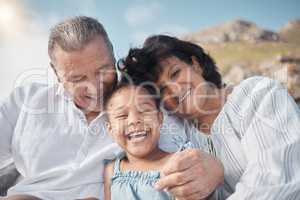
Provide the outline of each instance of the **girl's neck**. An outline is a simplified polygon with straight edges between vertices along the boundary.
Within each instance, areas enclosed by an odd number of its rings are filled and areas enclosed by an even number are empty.
[[[137,157],[128,153],[126,154],[127,156],[128,163],[132,164],[133,165],[142,165],[157,162],[155,161],[159,161],[168,155],[168,153],[163,151],[157,147],[152,152],[145,156],[141,157]]]

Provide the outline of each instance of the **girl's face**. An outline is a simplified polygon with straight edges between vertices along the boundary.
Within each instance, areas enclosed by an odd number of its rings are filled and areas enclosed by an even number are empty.
[[[196,58],[192,57],[192,64],[188,64],[182,61],[176,57],[172,56],[160,62],[160,65],[162,70],[160,74],[158,79],[157,84],[161,92],[162,102],[167,109],[173,113],[181,117],[186,118],[193,118],[199,116],[199,114],[204,113],[204,106],[207,100],[208,84],[202,76],[202,70],[199,64],[196,60]]]
[[[134,86],[128,86],[117,91],[110,99],[107,108],[109,123],[108,128],[115,141],[130,155],[135,157],[142,158],[148,155],[158,148],[158,143],[160,135],[160,129],[163,119],[162,113],[158,111],[154,100],[146,90],[142,88]]]

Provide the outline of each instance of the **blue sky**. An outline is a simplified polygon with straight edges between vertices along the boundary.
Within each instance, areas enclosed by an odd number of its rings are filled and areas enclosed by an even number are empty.
[[[157,33],[166,33],[175,35],[199,31],[212,26],[236,19],[243,19],[251,21],[262,27],[273,30],[278,30],[290,20],[300,18],[300,0],[205,0],[160,0],[151,1],[141,0],[113,0],[109,1],[97,0],[0,0],[0,99],[8,95],[13,88],[26,82],[38,81],[46,78],[48,82],[51,71],[48,64],[49,61],[47,53],[47,41],[50,27],[65,18],[76,15],[85,15],[94,17],[103,23],[112,41],[115,48],[115,53],[117,58],[124,57],[130,47],[141,44],[145,37]]]
[[[300,0],[216,0],[185,0],[165,0],[157,1],[135,0],[120,0],[104,1],[88,0],[84,1],[76,0],[67,0],[63,1],[59,0],[46,1],[36,0],[25,0],[27,6],[35,12],[37,16],[49,18],[56,16],[58,20],[68,16],[84,14],[98,18],[105,26],[115,46],[118,56],[125,53],[130,45],[134,45],[140,43],[145,36],[155,32],[168,32],[183,33],[192,31],[196,31],[234,19],[241,18],[252,21],[263,27],[273,30],[277,30],[285,24],[291,19],[300,18]]]

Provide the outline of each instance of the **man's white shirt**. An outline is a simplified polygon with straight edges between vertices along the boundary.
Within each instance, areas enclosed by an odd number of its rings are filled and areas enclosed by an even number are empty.
[[[90,197],[103,198],[103,177],[104,161],[112,159],[120,152],[120,148],[115,144],[109,135],[106,130],[106,116],[103,112],[95,119],[91,123],[87,123],[84,113],[75,106],[71,98],[64,90],[61,85],[55,85],[51,86],[40,84],[32,84],[16,89],[5,101],[0,104],[0,169],[5,167],[10,163],[14,162],[18,171],[22,174],[22,180],[15,186],[8,191],[8,195],[21,194],[27,194],[36,196],[42,199],[69,200]],[[184,135],[184,128],[179,125],[180,123],[173,123],[168,120],[168,122],[163,131],[160,143],[164,150],[174,151],[178,148],[168,138],[173,136],[176,133]],[[175,128],[171,125],[175,124]]]

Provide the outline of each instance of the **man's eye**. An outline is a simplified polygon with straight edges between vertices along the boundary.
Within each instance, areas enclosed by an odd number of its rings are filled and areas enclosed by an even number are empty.
[[[105,66],[103,67],[98,70],[98,74],[104,73],[108,73],[112,71],[113,67],[114,66]]]
[[[79,78],[71,79],[67,80],[72,83],[76,83],[80,82],[85,78],[81,77]]]
[[[75,80],[70,80],[70,82],[75,83],[77,83],[81,81],[83,79],[77,79]]]

